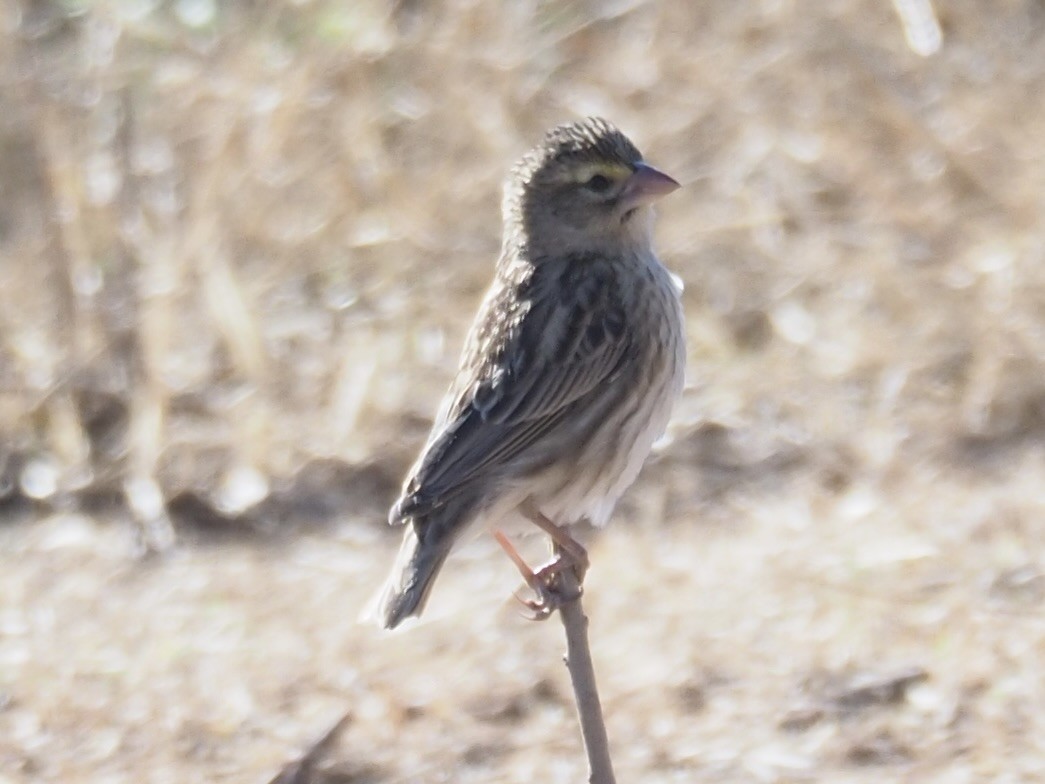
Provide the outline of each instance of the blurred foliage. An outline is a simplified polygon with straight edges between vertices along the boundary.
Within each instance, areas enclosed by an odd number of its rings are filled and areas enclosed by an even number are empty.
[[[0,498],[57,504],[126,499],[139,518],[164,526],[165,505],[180,494],[236,516],[295,483],[297,471],[330,459],[368,467],[388,496],[423,435],[499,246],[498,186],[509,164],[551,124],[591,112],[611,117],[689,188],[665,204],[658,234],[662,254],[686,281],[691,347],[690,385],[666,450],[689,502],[788,466],[823,470],[829,483],[894,470],[910,459],[981,465],[1039,436],[1044,422],[1042,206],[1045,63],[1045,22],[1038,2],[948,3],[936,22],[929,4],[850,0],[828,6],[773,0],[742,7],[712,3],[671,6],[638,1],[510,4],[370,2],[39,2],[8,3],[2,26],[0,165]]]

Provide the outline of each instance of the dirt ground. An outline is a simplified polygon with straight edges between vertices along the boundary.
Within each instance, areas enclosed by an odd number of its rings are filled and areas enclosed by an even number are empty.
[[[615,120],[654,162],[686,185],[660,208],[656,246],[685,283],[690,362],[687,387],[667,436],[605,532],[581,531],[593,556],[585,600],[618,778],[622,782],[1033,782],[1045,780],[1045,207],[1045,6],[1033,0],[652,3],[290,2],[4,2],[0,17],[0,783],[268,782],[347,714],[339,739],[298,783],[583,781],[586,777],[557,622],[526,622],[511,597],[520,579],[488,536],[463,545],[440,580],[422,624],[390,635],[355,622],[390,564],[398,536],[381,521],[424,436],[499,248],[499,184],[509,165],[553,124],[592,113]],[[544,547],[536,537],[520,545],[536,561]]]

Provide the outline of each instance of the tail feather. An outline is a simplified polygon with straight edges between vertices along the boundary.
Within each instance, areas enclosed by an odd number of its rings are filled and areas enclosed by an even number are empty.
[[[453,543],[453,536],[429,536],[425,542],[419,539],[414,524],[407,523],[403,541],[387,582],[371,601],[364,612],[362,617],[372,619],[385,629],[393,629],[407,618],[419,616],[428,598],[436,576],[446,559]]]

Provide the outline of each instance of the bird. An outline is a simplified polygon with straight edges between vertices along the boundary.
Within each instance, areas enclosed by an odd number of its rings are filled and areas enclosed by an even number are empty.
[[[587,553],[568,533],[568,526],[586,520],[598,527],[606,523],[623,491],[634,482],[654,443],[665,431],[673,405],[683,389],[686,353],[680,281],[658,259],[652,247],[653,203],[682,186],[674,179],[645,162],[637,147],[615,126],[602,118],[590,117],[553,128],[513,166],[505,182],[502,201],[503,237],[495,274],[466,339],[457,373],[442,401],[429,436],[390,511],[389,523],[404,527],[403,541],[388,579],[364,612],[388,630],[422,612],[437,576],[456,542],[469,530],[491,529],[525,574],[525,566],[499,530],[508,518],[522,518],[548,533],[558,546],[556,563],[527,577],[541,601],[529,603],[540,613],[553,608],[548,577],[567,563],[583,578]]]

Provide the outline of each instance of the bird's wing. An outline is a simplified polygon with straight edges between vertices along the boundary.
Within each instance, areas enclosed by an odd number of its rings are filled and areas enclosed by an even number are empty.
[[[513,283],[517,296],[509,296],[510,285],[490,294],[471,337],[456,385],[431,438],[390,517],[393,523],[436,507],[474,483],[497,478],[570,413],[571,407],[616,373],[629,348],[626,314],[610,263],[598,258],[538,264],[525,281]]]

